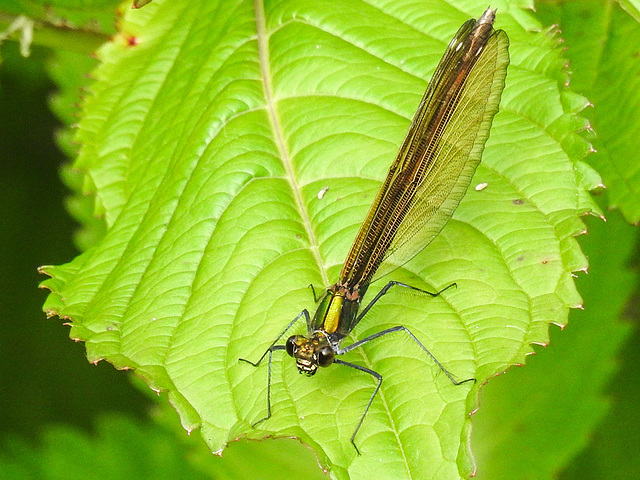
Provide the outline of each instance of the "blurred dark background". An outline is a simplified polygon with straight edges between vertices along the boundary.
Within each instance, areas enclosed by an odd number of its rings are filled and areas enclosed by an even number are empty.
[[[69,192],[60,180],[59,171],[66,158],[55,144],[54,135],[60,124],[48,107],[48,100],[55,88],[46,71],[48,50],[33,48],[30,59],[20,57],[16,42],[5,42],[1,47],[2,67],[0,71],[0,310],[3,316],[0,329],[0,438],[10,433],[36,438],[43,424],[64,423],[91,430],[94,418],[107,411],[122,411],[141,418],[150,404],[149,400],[130,384],[127,373],[117,371],[105,361],[93,366],[87,361],[83,344],[69,341],[68,329],[58,317],[47,319],[41,309],[48,291],[38,291],[38,283],[46,278],[37,272],[37,267],[46,264],[63,264],[73,259],[79,252],[74,248],[73,234],[78,227],[64,208],[64,201]]]

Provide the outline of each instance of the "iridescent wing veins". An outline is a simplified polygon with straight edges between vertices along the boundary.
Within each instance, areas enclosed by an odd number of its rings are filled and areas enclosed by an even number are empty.
[[[507,35],[502,31],[493,31],[493,12],[489,11],[491,15],[487,21],[484,16],[477,22],[470,20],[462,26],[448,47],[424,95],[405,139],[388,174],[377,195],[346,259],[338,284],[354,290],[386,274],[405,263],[427,246],[446,224],[466,192],[476,168],[480,162],[483,148],[488,137],[493,117],[497,113],[509,61]]]

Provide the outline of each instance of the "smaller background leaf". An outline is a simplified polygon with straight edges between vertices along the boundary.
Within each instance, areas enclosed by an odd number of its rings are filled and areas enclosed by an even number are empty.
[[[588,219],[589,233],[580,237],[580,242],[590,260],[589,274],[580,276],[578,284],[585,303],[585,311],[572,311],[569,325],[563,331],[553,329],[549,347],[537,349],[540,354],[528,358],[524,368],[511,368],[508,373],[491,380],[482,390],[480,399],[482,407],[475,415],[472,443],[479,467],[477,479],[505,480],[554,478],[589,441],[593,431],[606,414],[611,403],[604,393],[617,368],[619,351],[632,333],[631,325],[620,321],[619,317],[638,281],[638,276],[627,269],[639,237],[637,229],[626,224],[619,214],[612,214],[606,223],[594,218]],[[580,474],[574,478],[584,478],[584,465],[580,465]],[[611,248],[611,238],[616,238],[616,248]],[[593,478],[611,478],[611,471],[602,476]],[[639,431],[633,422],[628,422],[634,431]]]
[[[634,478],[640,470],[640,455],[634,453],[640,443],[640,429],[637,422],[629,420],[635,418],[640,407],[640,382],[636,381],[640,376],[640,330],[637,323],[640,318],[638,310],[638,299],[640,292],[636,289],[631,307],[627,312],[631,316],[633,332],[627,339],[625,346],[616,359],[616,366],[619,370],[616,376],[605,389],[605,394],[611,409],[598,426],[589,437],[589,443],[584,450],[577,455],[559,478],[563,480],[599,480],[603,479],[622,480]],[[636,252],[635,258],[639,258]]]
[[[78,152],[78,144],[73,140],[75,123],[79,120],[80,105],[87,86],[92,81],[87,74],[97,66],[97,60],[87,55],[63,50],[55,50],[47,63],[47,72],[58,88],[56,92],[50,99],[49,103],[52,110],[65,125],[56,132],[56,137],[58,145],[70,158],[74,158]],[[77,246],[82,252],[96,244],[106,234],[106,225],[103,217],[97,215],[94,196],[88,194],[93,192],[87,191],[86,178],[84,174],[73,168],[69,163],[61,168],[61,177],[65,185],[73,192],[66,200],[66,209],[80,225],[80,229],[76,231],[74,239]]]
[[[294,440],[254,442],[245,440],[233,443],[223,457],[213,456],[200,439],[187,437],[176,429],[149,422],[143,423],[123,415],[104,415],[97,420],[94,435],[69,426],[49,426],[44,429],[37,444],[12,435],[0,441],[0,477],[4,480],[86,480],[88,476],[113,480],[146,480],[152,478],[179,480],[287,479],[300,478],[318,480],[327,478],[316,466],[312,452]]]
[[[605,184],[610,208],[618,208],[630,223],[640,222],[640,164],[638,152],[640,152],[640,42],[629,40],[640,38],[640,23],[620,7],[617,2],[603,0],[586,2],[574,0],[565,2],[539,2],[539,15],[545,25],[559,24],[567,49],[566,55],[571,59],[571,88],[589,98],[594,107],[583,111],[597,135],[591,140],[597,152],[586,159],[601,175]]]
[[[628,14],[632,16],[636,21],[640,22],[640,0],[618,0],[618,3],[626,10]]]
[[[82,28],[89,31],[114,33],[117,7],[123,3],[119,0],[49,0],[43,2],[24,0],[0,0],[0,13],[14,15],[25,15],[34,20],[55,25],[63,25],[69,29]]]

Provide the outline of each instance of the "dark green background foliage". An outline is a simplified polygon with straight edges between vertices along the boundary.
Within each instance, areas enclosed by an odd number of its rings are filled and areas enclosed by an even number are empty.
[[[484,10],[487,2],[424,1],[425,19],[401,2],[341,2],[342,17],[335,3],[297,2],[299,21],[283,24],[271,38],[272,94],[301,98],[316,90],[326,98],[278,102],[281,126],[303,189],[299,192],[316,222],[322,269],[306,268],[318,260],[306,256],[305,231],[276,247],[304,254],[283,256],[243,296],[224,364],[215,365],[216,342],[189,340],[184,359],[171,352],[172,362],[153,360],[165,351],[163,342],[125,332],[155,324],[136,323],[135,312],[157,311],[160,319],[173,307],[165,295],[146,305],[149,279],[142,276],[126,314],[107,320],[111,276],[85,301],[103,263],[109,265],[109,246],[125,241],[133,250],[154,236],[138,239],[115,235],[136,200],[135,180],[149,179],[133,160],[172,162],[176,180],[190,155],[213,162],[221,156],[198,150],[198,134],[206,137],[215,124],[186,117],[170,133],[163,130],[193,98],[174,104],[188,76],[194,89],[216,56],[196,46],[226,28],[249,39],[256,23],[239,21],[255,4],[238,2],[233,14],[175,0],[171,11],[157,2],[133,12],[110,1],[42,3],[0,0],[0,28],[5,28],[21,13],[37,21],[29,59],[19,56],[18,32],[0,46],[0,306],[4,316],[0,338],[0,479],[135,478],[326,478],[318,464],[338,478],[460,478],[471,470],[470,447],[480,479],[633,479],[640,469],[638,414],[640,402],[637,283],[638,231],[632,224],[640,221],[640,42],[640,15],[636,2],[537,2],[535,15],[527,1],[498,2],[498,25],[510,34],[512,59],[504,101],[476,179],[490,183],[485,192],[469,192],[454,220],[425,256],[397,274],[432,286],[456,280],[458,287],[445,301],[422,305],[407,295],[373,310],[376,319],[355,334],[361,336],[391,322],[405,322],[407,303],[414,317],[444,318],[423,327],[441,358],[460,369],[476,365],[477,386],[454,390],[424,362],[415,367],[406,342],[398,353],[390,343],[366,349],[360,358],[385,372],[386,389],[362,428],[363,456],[356,458],[347,438],[371,386],[369,379],[336,370],[313,379],[299,378],[290,362],[275,362],[274,418],[254,431],[248,425],[264,411],[265,369],[246,371],[235,365],[239,350],[255,356],[293,314],[309,304],[306,284],[334,275],[370,196],[391,159],[425,82],[415,72],[430,73],[457,23]],[[297,212],[276,180],[284,175],[257,106],[249,151],[264,156],[258,169],[239,148],[234,157],[272,183],[255,183],[254,198],[237,197],[258,212],[266,191],[279,199],[266,211],[283,215],[267,227],[276,239],[297,231]],[[247,40],[223,77],[213,77],[193,110],[207,120],[225,117],[215,107],[260,104],[247,85],[262,92],[261,78],[253,78],[251,42]],[[89,362],[83,344],[68,340],[69,328],[41,313],[46,294],[37,290],[39,265],[67,265],[81,250],[90,252],[66,266],[54,268],[46,308],[72,317],[72,337],[86,341]],[[462,318],[469,327],[474,307],[488,316],[470,354],[449,327]],[[504,245],[535,258],[539,251],[558,252],[519,279]],[[457,243],[476,230],[489,237],[493,226],[500,232],[491,248],[451,253]],[[312,200],[331,170],[346,164],[351,170],[327,192],[330,209]],[[226,311],[224,283],[203,284],[204,300],[191,292],[206,313],[209,292],[221,292],[218,311]],[[597,185],[599,175],[608,189],[598,191],[597,203],[608,219],[578,216],[597,209],[584,191]],[[288,285],[265,314],[259,291],[273,292],[278,280]],[[148,41],[149,69],[137,70],[145,56],[127,44],[135,35]],[[278,24],[277,9],[289,2],[265,2],[266,30]],[[161,271],[190,275],[187,257]],[[171,69],[164,62],[174,40],[183,47]],[[359,215],[341,216],[341,195],[355,205]],[[103,64],[88,55],[118,31],[111,46],[99,51]],[[252,441],[263,436],[298,436],[317,452],[291,439]],[[144,218],[161,217],[164,205],[149,203]],[[323,153],[338,162],[325,170],[313,161]],[[232,119],[224,126],[231,139],[244,126]],[[251,226],[237,221],[226,239]],[[195,203],[187,218],[209,215]],[[140,112],[156,114],[146,125],[135,118]],[[485,295],[501,292],[494,300],[497,322]],[[265,250],[250,260],[257,266],[270,253]],[[310,24],[332,34],[317,38]],[[516,323],[519,308],[530,323]],[[142,379],[118,369],[136,368]],[[210,454],[228,442],[222,457]],[[258,342],[250,332],[268,330]],[[470,423],[463,415],[479,406]],[[405,27],[423,25],[426,35]],[[574,184],[560,183],[568,172]],[[474,277],[489,270],[490,280]],[[539,234],[553,230],[551,241]],[[370,22],[379,29],[357,28]]]

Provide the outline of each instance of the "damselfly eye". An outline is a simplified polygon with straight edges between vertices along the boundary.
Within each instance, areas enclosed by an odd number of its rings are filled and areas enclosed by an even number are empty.
[[[293,357],[295,351],[297,346],[296,343],[298,335],[293,335],[288,338],[286,342],[286,352],[287,352],[289,356]]]
[[[325,346],[320,349],[318,353],[318,365],[322,367],[326,367],[332,364],[334,360],[334,352],[332,348],[328,346]]]

